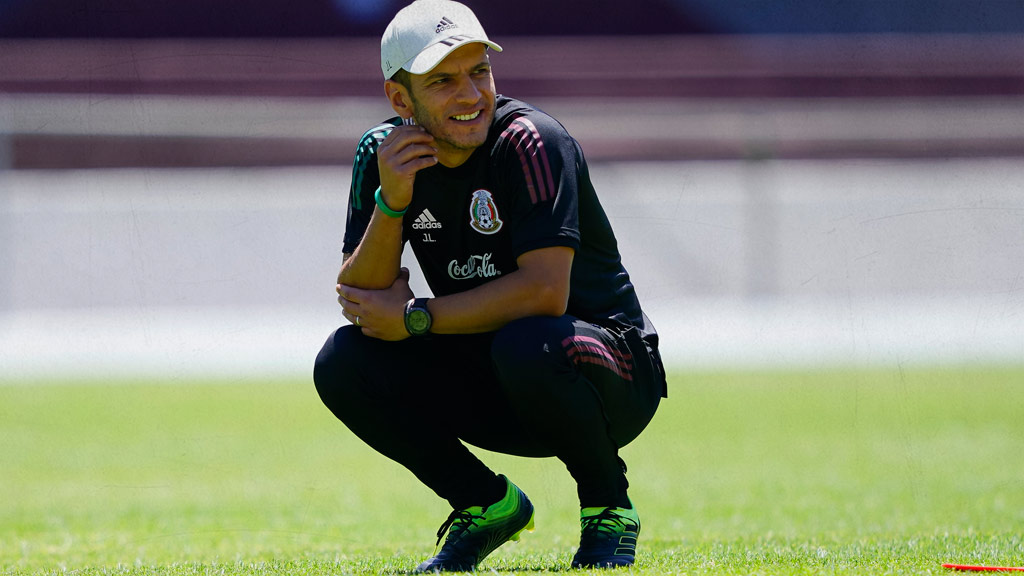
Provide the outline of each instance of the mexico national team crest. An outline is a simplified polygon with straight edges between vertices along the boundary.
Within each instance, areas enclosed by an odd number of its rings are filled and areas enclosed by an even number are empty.
[[[473,197],[470,206],[470,224],[472,228],[481,233],[489,235],[498,232],[502,225],[502,221],[499,216],[496,205],[489,191],[481,189],[473,193]]]

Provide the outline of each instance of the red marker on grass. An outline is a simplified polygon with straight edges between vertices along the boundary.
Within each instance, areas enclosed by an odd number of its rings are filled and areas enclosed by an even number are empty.
[[[962,571],[995,571],[999,572],[1006,571],[1024,571],[1024,567],[1010,567],[988,566],[977,566],[971,565],[951,564],[947,563],[942,565],[944,568]]]

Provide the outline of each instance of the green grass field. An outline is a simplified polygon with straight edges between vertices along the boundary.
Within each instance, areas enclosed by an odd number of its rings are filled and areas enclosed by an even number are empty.
[[[868,370],[708,373],[675,372],[669,395],[648,431],[623,451],[643,527],[634,574],[942,574],[941,562],[1024,566],[1024,369],[958,368],[899,370]],[[404,574],[432,552],[435,531],[450,510],[404,470],[359,443],[320,403],[310,382],[220,382],[8,384],[0,388],[0,574],[262,575],[267,574]],[[537,507],[537,531],[499,549],[481,565],[481,571],[537,573],[566,571],[579,535],[573,482],[558,461],[523,459],[477,452],[526,491]],[[423,427],[452,426],[452,422],[423,422]]]

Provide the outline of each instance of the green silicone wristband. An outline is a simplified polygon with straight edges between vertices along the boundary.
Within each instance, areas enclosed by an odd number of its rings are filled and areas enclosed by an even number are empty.
[[[394,218],[402,217],[408,209],[408,206],[404,209],[400,211],[396,211],[387,206],[381,195],[381,187],[378,187],[375,192],[374,196],[376,204],[385,215]]]

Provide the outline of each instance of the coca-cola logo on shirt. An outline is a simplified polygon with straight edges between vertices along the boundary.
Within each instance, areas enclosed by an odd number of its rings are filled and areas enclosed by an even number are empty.
[[[452,260],[448,266],[448,271],[449,275],[452,279],[459,280],[470,279],[479,277],[484,278],[491,278],[501,275],[501,271],[497,270],[494,264],[490,262],[493,253],[487,253],[483,255],[471,255],[466,262],[461,263],[456,260]]]

